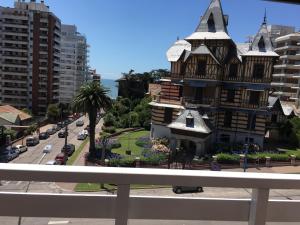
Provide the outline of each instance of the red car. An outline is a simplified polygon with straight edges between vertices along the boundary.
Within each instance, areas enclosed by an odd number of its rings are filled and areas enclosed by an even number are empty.
[[[55,161],[57,161],[61,162],[62,165],[66,165],[67,159],[68,161],[68,156],[64,153],[60,153],[55,157]]]

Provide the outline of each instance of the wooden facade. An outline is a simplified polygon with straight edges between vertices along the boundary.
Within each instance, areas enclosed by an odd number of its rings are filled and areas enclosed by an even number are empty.
[[[257,144],[262,145],[266,130],[266,123],[269,119],[268,108],[268,102],[270,86],[273,70],[273,66],[277,58],[275,54],[264,54],[271,49],[258,50],[252,54],[253,49],[261,48],[261,46],[254,46],[255,42],[249,45],[248,53],[241,53],[236,45],[230,38],[218,39],[201,38],[201,32],[198,33],[199,39],[185,39],[191,45],[190,50],[184,49],[178,60],[171,60],[171,73],[170,82],[163,82],[160,98],[169,101],[175,100],[181,103],[182,107],[189,108],[198,109],[201,115],[207,115],[214,129],[215,142],[260,142]],[[152,113],[152,124],[161,125],[167,125],[164,117],[166,108],[153,106]],[[266,47],[268,44],[267,38],[262,30],[267,28],[264,22],[256,38],[264,38]],[[206,13],[216,13],[216,7],[210,6]],[[179,110],[174,110],[172,119],[175,120],[178,116]],[[201,20],[202,25],[205,25],[206,14]],[[209,31],[202,34],[210,37]],[[226,141],[223,136],[230,136]],[[225,27],[223,33],[228,33]],[[216,4],[217,0],[211,0]]]

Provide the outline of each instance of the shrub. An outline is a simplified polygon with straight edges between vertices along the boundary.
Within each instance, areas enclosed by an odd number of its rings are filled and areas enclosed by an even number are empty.
[[[159,165],[167,162],[168,160],[168,156],[166,154],[154,151],[148,150],[145,149],[142,153],[143,157],[141,157],[141,163],[145,165]]]
[[[116,133],[116,128],[114,127],[105,127],[104,126],[103,131],[110,134]]]
[[[240,160],[240,156],[239,155],[235,155],[229,154],[221,153],[217,155],[217,159],[218,163],[231,164],[238,164]]]

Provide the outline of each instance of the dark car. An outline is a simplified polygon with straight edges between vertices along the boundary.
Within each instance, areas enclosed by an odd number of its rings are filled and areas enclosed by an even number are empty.
[[[173,188],[173,192],[177,194],[186,193],[199,192],[203,192],[203,188],[201,187],[196,187],[180,186],[174,186]]]
[[[71,156],[75,151],[75,145],[71,144],[68,144],[62,148],[61,152],[64,153],[65,153],[69,156]]]
[[[49,130],[48,128],[46,132],[50,135],[52,135],[56,133],[56,129],[50,128]]]
[[[18,157],[19,155],[19,153],[10,147],[7,148],[3,151],[1,152],[0,157],[0,162],[8,162]]]
[[[60,153],[55,157],[55,161],[61,162],[62,165],[66,165],[67,159],[68,161],[68,156],[64,153]]]
[[[63,130],[59,132],[58,135],[59,138],[64,138],[68,135],[66,131],[64,130]]]
[[[45,140],[49,138],[49,134],[47,132],[43,132],[39,134],[39,139],[41,140]]]
[[[61,128],[65,127],[65,123],[63,122],[59,122],[58,124],[57,122],[57,127]]]

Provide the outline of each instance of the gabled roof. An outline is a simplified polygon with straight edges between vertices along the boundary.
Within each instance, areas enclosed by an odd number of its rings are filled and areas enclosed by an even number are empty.
[[[197,132],[206,134],[210,134],[212,131],[209,127],[205,122],[204,120],[197,110],[191,110],[187,109],[182,112],[182,113],[175,121],[171,123],[168,127],[172,129],[176,129],[188,131]],[[192,127],[187,127],[186,120],[188,116],[192,116],[194,120],[194,126]]]
[[[224,16],[220,0],[211,0],[211,2],[208,8],[205,13],[201,19],[199,24],[195,32],[223,32],[228,33],[227,30],[228,20],[228,16]],[[209,26],[212,25],[214,26]],[[211,28],[213,27],[214,29]]]
[[[178,40],[168,49],[167,54],[167,58],[169,62],[177,62],[181,56],[185,49],[186,50],[191,51],[191,44],[184,40]]]
[[[14,113],[6,112],[1,112],[0,114],[0,118],[2,118],[4,120],[8,121],[10,123],[15,124],[19,118],[19,115]]]
[[[231,39],[229,35],[227,33],[223,32],[194,32],[189,36],[184,39],[187,40],[219,40],[229,40]]]
[[[209,55],[219,64],[220,64],[219,62],[213,54],[206,45],[203,44],[201,45],[193,51],[191,53],[194,55]]]
[[[258,32],[254,38],[252,43],[249,48],[249,51],[245,54],[243,55],[250,56],[278,56],[278,54],[273,51],[273,47],[271,39],[267,28],[266,16],[265,14],[264,20]]]
[[[26,120],[32,118],[30,115],[9,105],[3,105],[5,106],[0,106],[0,113],[10,113],[14,114],[19,115],[21,121]]]

